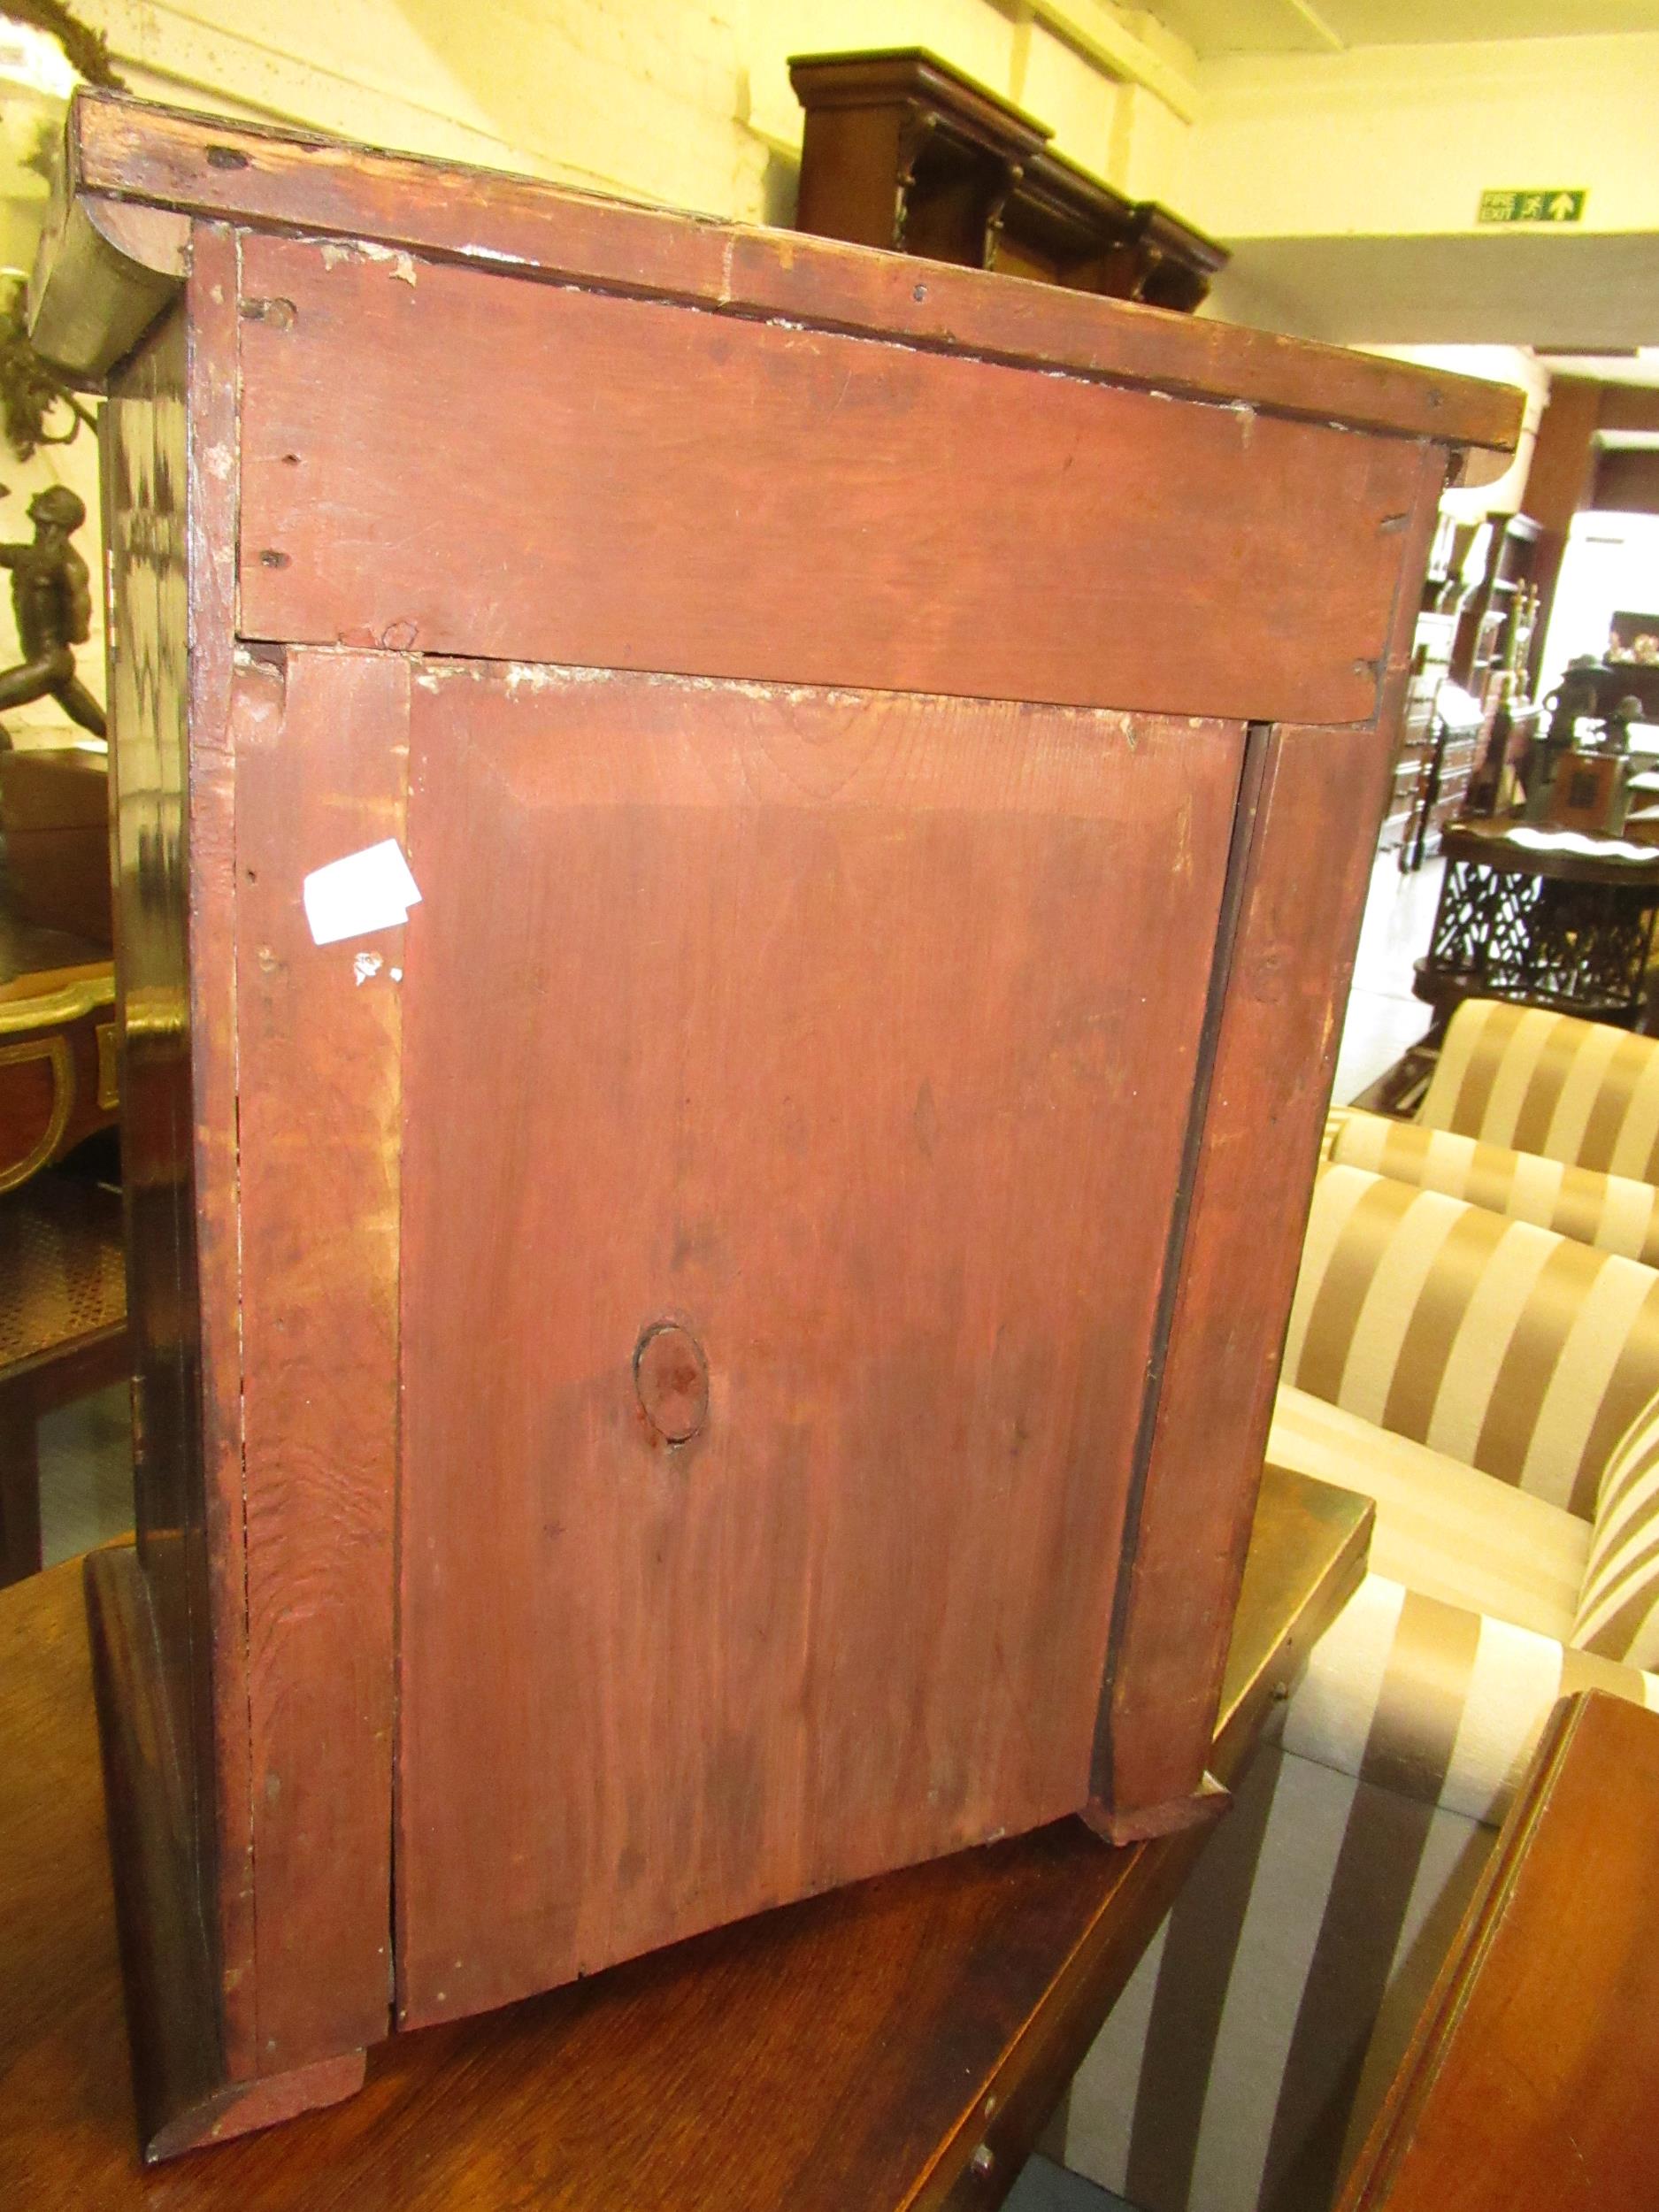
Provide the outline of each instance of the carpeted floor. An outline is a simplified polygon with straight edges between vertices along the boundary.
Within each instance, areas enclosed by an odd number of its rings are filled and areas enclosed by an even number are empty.
[[[1039,2154],[1030,2159],[1004,2201],[1004,2212],[1134,2212],[1123,2200]]]

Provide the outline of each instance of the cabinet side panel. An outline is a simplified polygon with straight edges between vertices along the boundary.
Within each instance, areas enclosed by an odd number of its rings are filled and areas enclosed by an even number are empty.
[[[112,851],[128,1294],[133,1339],[136,1523],[154,1676],[149,1693],[166,1741],[157,1747],[157,1771],[173,1801],[166,1820],[203,1949],[203,1990],[236,1990],[246,1979],[248,1902],[221,1809],[246,1801],[233,1778],[245,1763],[245,1706],[240,1689],[242,1552],[239,1440],[229,1439],[229,1473],[216,1463],[222,1442],[203,1409],[215,1396],[240,1399],[235,1347],[219,1344],[201,1259],[198,1221],[223,1222],[234,1245],[234,1148],[203,1123],[201,1072],[224,1041],[203,1008],[213,997],[212,906],[222,888],[198,870],[215,837],[212,793],[200,788],[189,762],[194,710],[188,533],[210,526],[188,497],[198,442],[213,425],[189,426],[188,392],[200,342],[183,299],[111,379],[103,431],[104,501],[112,609],[109,648]],[[252,2056],[234,1999],[221,2019],[227,2066],[248,2071]]]
[[[1243,855],[1239,911],[1175,1288],[1173,1316],[1138,1508],[1133,1565],[1120,1598],[1096,1753],[1096,1801],[1106,1827],[1122,1840],[1148,1809],[1191,1799],[1204,1771],[1297,1268],[1315,1161],[1409,670],[1409,640],[1444,465],[1439,452],[1425,448],[1401,562],[1380,717],[1365,732],[1283,726],[1263,734],[1263,774]]]
[[[397,1440],[401,927],[317,945],[301,902],[310,872],[403,833],[409,667],[396,657],[298,653],[238,663],[235,694],[245,1461],[248,1526],[250,1727],[252,1746],[259,2071],[296,2069],[383,2036],[389,2012],[392,1647],[392,1518]]]

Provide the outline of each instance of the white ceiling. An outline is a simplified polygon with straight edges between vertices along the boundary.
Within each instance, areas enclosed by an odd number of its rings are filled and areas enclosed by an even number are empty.
[[[1150,0],[1150,12],[1194,47],[1202,59],[1245,53],[1326,53],[1356,47],[1577,36],[1659,31],[1659,0]]]
[[[1605,351],[1628,372],[1648,366],[1627,358],[1626,349],[1659,345],[1659,234],[1591,234],[1571,238],[1519,230],[1400,237],[1353,234],[1228,240],[1234,256],[1211,296],[1225,318],[1350,343],[1532,345],[1547,359],[1557,348],[1579,351],[1576,373],[1596,374],[1582,353]]]

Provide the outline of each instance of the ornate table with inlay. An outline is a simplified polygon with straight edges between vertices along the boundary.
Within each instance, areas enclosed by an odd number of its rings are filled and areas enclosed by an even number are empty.
[[[0,1194],[15,1188],[98,1128],[113,1125],[119,1112],[115,1049],[113,967],[110,951],[62,930],[38,926],[18,918],[7,907],[0,880]]]
[[[1436,1009],[1438,1028],[1464,996],[1496,997],[1624,1025],[1639,1025],[1646,1007],[1647,971],[1659,901],[1659,849],[1572,832],[1462,823],[1448,826],[1441,840],[1447,867],[1428,952],[1417,964],[1414,993]]]

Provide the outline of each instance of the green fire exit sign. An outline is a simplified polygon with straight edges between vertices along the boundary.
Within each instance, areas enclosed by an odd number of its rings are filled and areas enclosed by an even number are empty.
[[[1540,223],[1577,223],[1582,220],[1588,195],[1587,189],[1549,188],[1484,190],[1480,196],[1477,219],[1482,224]]]

